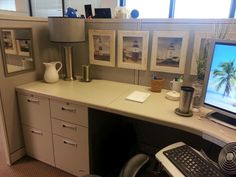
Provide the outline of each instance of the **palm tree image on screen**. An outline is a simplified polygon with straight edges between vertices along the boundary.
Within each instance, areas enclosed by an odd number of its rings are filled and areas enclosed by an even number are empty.
[[[223,92],[222,96],[224,97],[228,97],[235,101],[231,105],[236,107],[236,102],[233,95],[234,89],[234,85],[236,81],[236,68],[234,65],[235,60],[231,60],[233,61],[222,62],[224,63],[219,64],[219,69],[217,69],[213,70],[213,78],[215,78],[216,88],[215,86],[216,91],[218,91],[222,88],[223,90]]]

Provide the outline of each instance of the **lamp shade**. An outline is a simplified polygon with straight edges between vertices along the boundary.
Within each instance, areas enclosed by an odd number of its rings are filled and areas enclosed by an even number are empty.
[[[63,42],[67,43],[80,42],[85,41],[85,24],[84,19],[77,18],[59,17],[48,17],[48,23],[49,29],[50,41],[55,42]]]

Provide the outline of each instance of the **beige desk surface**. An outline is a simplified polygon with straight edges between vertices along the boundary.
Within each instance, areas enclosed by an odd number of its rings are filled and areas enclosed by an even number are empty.
[[[202,136],[202,137],[222,146],[226,143],[232,142],[236,142],[236,131],[213,122],[205,118],[201,118],[197,113],[192,117],[182,117],[175,114],[174,111],[178,106],[179,102],[167,100],[165,97],[166,89],[159,93],[150,92],[148,87],[116,82],[101,80],[94,80],[88,83],[76,81],[66,81],[60,80],[59,82],[50,84],[40,81],[38,81],[16,87],[16,90],[23,93],[33,93],[41,96],[45,95],[50,98],[57,99],[64,99],[72,101],[72,102],[82,104],[86,106],[124,115],[134,118],[151,122],[183,130]],[[124,98],[134,91],[142,91],[152,93],[144,103],[133,102]],[[210,111],[204,109],[203,112]]]

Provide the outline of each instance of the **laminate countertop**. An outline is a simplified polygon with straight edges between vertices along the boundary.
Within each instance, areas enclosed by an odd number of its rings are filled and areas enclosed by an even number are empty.
[[[40,96],[45,96],[52,99],[62,100],[66,100],[92,108],[98,109],[109,112],[127,116],[131,118],[134,118],[158,124],[183,130],[200,136],[218,145],[223,146],[227,143],[232,142],[236,142],[236,130],[220,125],[207,119],[204,115],[210,111],[209,109],[201,108],[201,113],[196,113],[191,117],[183,117],[175,114],[175,110],[179,105],[179,101],[172,101],[165,98],[166,93],[168,90],[163,89],[160,93],[150,92],[149,87],[131,84],[102,80],[93,80],[90,82],[69,81],[59,80],[58,82],[50,84],[42,81],[37,81],[22,85],[16,87],[16,91],[22,93],[31,93]],[[150,96],[143,103],[127,100],[126,97],[134,91],[138,91],[150,93]]]

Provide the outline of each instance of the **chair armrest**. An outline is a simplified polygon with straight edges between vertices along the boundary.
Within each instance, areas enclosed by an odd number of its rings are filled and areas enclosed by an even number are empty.
[[[137,177],[137,175],[139,175],[142,170],[147,165],[149,161],[149,156],[145,154],[138,154],[134,156],[125,164],[125,165],[122,169],[120,173],[119,177]]]

